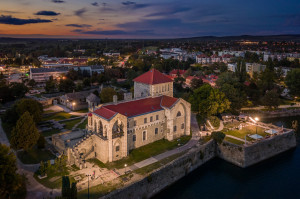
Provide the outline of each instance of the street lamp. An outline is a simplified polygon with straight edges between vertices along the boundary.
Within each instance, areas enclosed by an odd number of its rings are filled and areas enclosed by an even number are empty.
[[[126,170],[127,164],[124,165],[125,169],[125,173],[123,174],[126,174]]]
[[[74,107],[76,104],[74,101],[73,103],[72,103]]]
[[[255,121],[258,122],[259,120],[259,118],[257,117],[255,117]],[[256,125],[256,135],[257,133],[257,123]]]
[[[86,175],[88,178],[88,199],[89,199],[89,178],[91,175],[89,174],[87,175]]]

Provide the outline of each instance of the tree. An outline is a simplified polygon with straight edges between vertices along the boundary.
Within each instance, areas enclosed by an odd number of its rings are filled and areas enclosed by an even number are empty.
[[[27,84],[28,86],[33,87],[37,84],[36,83],[34,79],[30,79]]]
[[[276,76],[274,71],[267,68],[266,67],[265,71],[262,72],[259,76],[259,84],[258,84],[259,86],[262,90],[264,92],[268,90],[272,90],[274,87],[275,80],[275,76]]]
[[[274,108],[275,109],[280,105],[280,101],[278,93],[274,89],[270,91],[267,91],[265,95],[261,100],[262,100],[262,104],[270,109]]]
[[[293,69],[293,70],[288,72],[286,78],[285,77],[285,82],[292,95],[300,96],[300,70],[299,68],[297,69]]]
[[[69,92],[73,92],[71,91],[75,90],[75,83],[70,79],[66,79],[64,80],[60,80],[59,86],[59,90],[67,93]]]
[[[46,147],[45,146],[46,141],[43,135],[41,133],[37,142],[37,147],[41,149]]]
[[[220,88],[220,92],[221,90],[225,95],[227,99],[231,102],[230,107],[230,108],[232,112],[236,112],[241,109],[243,105],[247,102],[247,98],[245,92],[234,87],[233,85],[229,84],[225,83],[227,84],[223,84]]]
[[[43,107],[42,104],[37,101],[33,99],[29,99],[25,98],[16,102],[15,107],[17,114],[18,112],[19,117],[25,113],[25,112],[29,112],[31,116],[32,116],[35,123],[39,123],[41,120],[43,111]]]
[[[201,78],[193,78],[191,81],[191,89],[193,90],[198,88],[203,85],[203,82]]]
[[[116,95],[117,95],[117,93],[114,89],[110,87],[105,87],[107,88],[103,88],[100,94],[101,102],[104,103],[112,102],[113,100],[113,96]]]
[[[215,88],[212,88],[209,84],[205,84],[199,88],[194,90],[193,94],[190,96],[189,101],[191,103],[193,112],[194,111],[196,111],[203,116],[208,116],[218,114],[223,112],[229,109],[230,107],[230,103],[228,99],[226,98],[224,93]]]
[[[47,93],[50,93],[55,91],[57,86],[56,84],[57,84],[55,80],[54,81],[52,76],[50,76],[49,80],[46,81],[46,84],[45,89]]]
[[[10,86],[11,92],[13,97],[17,98],[21,98],[25,96],[25,95],[29,90],[27,86],[26,86],[22,83],[11,83]]]
[[[212,132],[211,136],[217,143],[221,144],[223,141],[225,137],[225,134],[222,132]]]
[[[10,198],[11,199],[20,199],[25,198],[26,194],[26,189],[25,178],[17,173],[16,158],[14,154],[10,149],[10,148],[5,145],[0,144],[0,194],[0,198],[6,199]]]
[[[69,198],[70,194],[70,181],[68,176],[62,176],[62,197],[65,198]]]
[[[37,142],[39,138],[40,134],[37,129],[33,119],[31,115],[26,111],[20,118],[17,122],[16,127],[13,128],[11,138],[11,145],[16,149],[23,149],[27,151],[33,147]]]
[[[77,80],[78,78],[78,74],[79,72],[74,70],[73,68],[69,70],[66,76],[70,79],[73,80]]]
[[[83,82],[84,87],[90,87],[91,85],[91,83],[90,78],[85,78],[84,77]]]
[[[76,182],[73,182],[71,186],[71,191],[70,198],[73,199],[77,199],[77,189]]]

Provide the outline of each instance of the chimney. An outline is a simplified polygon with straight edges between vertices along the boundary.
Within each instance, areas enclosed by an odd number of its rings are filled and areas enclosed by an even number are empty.
[[[113,98],[113,103],[117,104],[115,103],[117,103],[117,98],[118,100],[117,95],[114,95]]]
[[[124,100],[127,101],[131,101],[132,99],[132,93],[130,92],[126,93],[124,93]]]

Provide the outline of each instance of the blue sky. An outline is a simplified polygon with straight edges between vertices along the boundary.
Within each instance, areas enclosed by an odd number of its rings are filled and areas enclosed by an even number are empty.
[[[187,0],[183,1],[175,0],[141,0],[131,1],[109,0],[105,1],[87,0],[1,0],[0,7],[0,36],[32,37],[99,38],[170,38],[204,36],[218,36],[241,35],[245,34],[254,35],[295,34],[300,34],[300,0],[253,0],[249,1],[235,0]]]

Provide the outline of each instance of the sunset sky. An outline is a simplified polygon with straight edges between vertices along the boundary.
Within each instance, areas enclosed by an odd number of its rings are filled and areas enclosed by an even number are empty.
[[[300,34],[300,0],[294,0],[186,0],[182,1],[176,0],[143,0],[129,1],[109,0],[105,1],[85,0],[0,0],[0,36],[19,37],[44,37],[67,38],[176,38],[180,37],[241,35],[245,34],[256,35],[293,34]]]

